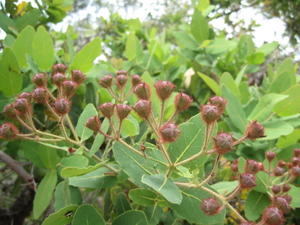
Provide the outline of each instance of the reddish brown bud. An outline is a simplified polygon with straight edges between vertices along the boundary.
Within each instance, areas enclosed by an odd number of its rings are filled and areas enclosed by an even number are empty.
[[[210,124],[216,121],[220,118],[221,115],[219,111],[217,106],[209,104],[206,104],[201,106],[201,115],[203,120],[208,124]]]
[[[119,118],[121,121],[126,118],[129,114],[131,110],[131,107],[125,104],[117,104],[116,106],[117,114]]]
[[[122,75],[117,75],[116,78],[116,83],[119,88],[122,88],[126,85],[128,78],[126,75],[120,74]]]
[[[291,204],[292,198],[290,195],[285,195],[281,196],[283,198],[288,202],[288,204]]]
[[[293,166],[295,166],[300,165],[300,158],[296,157],[293,157],[291,161],[292,161]]]
[[[46,74],[44,73],[39,73],[35,75],[32,78],[32,82],[38,87],[46,87],[47,85],[47,81],[48,79]]]
[[[5,106],[3,112],[4,115],[8,118],[15,118],[17,115],[17,113],[13,104],[9,104]]]
[[[52,74],[58,73],[62,73],[64,74],[66,72],[67,68],[68,67],[64,64],[58,63],[60,64],[56,64],[52,66]]]
[[[46,88],[40,87],[41,88],[37,88],[33,91],[32,96],[32,98],[38,103],[46,103],[48,100],[48,96],[49,98]]]
[[[27,99],[23,98],[19,98],[14,102],[14,106],[18,113],[23,114],[27,113],[31,113],[31,108],[30,104]]]
[[[210,104],[215,105],[217,106],[221,114],[223,114],[224,113],[227,102],[225,99],[219,96],[215,96],[211,98],[210,97],[209,102]]]
[[[300,157],[300,149],[294,149],[294,156],[296,157]]]
[[[132,85],[134,87],[140,83],[141,83],[141,77],[138,75],[136,74],[132,76],[132,81],[131,79]]]
[[[72,70],[71,73],[71,77],[73,81],[79,85],[84,82],[84,81],[86,78],[84,74],[79,70]]]
[[[206,215],[210,215],[209,216],[218,214],[222,209],[222,205],[219,202],[219,201],[214,198],[207,198],[202,200],[200,208]]]
[[[58,98],[54,103],[54,109],[57,114],[62,115],[69,113],[69,112],[71,109],[71,103],[68,99],[64,98]]]
[[[247,160],[245,168],[245,171],[249,173],[255,174],[261,170],[261,166],[260,163],[254,160]]]
[[[281,160],[279,161],[278,162],[278,166],[281,167],[286,167],[286,162],[282,160]]]
[[[274,152],[268,151],[270,152],[266,152],[265,155],[266,159],[270,162],[276,157],[276,153]]]
[[[284,216],[282,212],[279,208],[272,206],[270,207],[269,207],[264,210],[262,219],[264,223],[264,224],[269,225],[283,225],[284,223]]]
[[[149,100],[151,94],[149,85],[143,82],[136,85],[136,86],[134,90],[134,92],[137,96],[140,99]]]
[[[281,191],[282,190],[280,186],[278,185],[273,185],[272,188],[271,187],[273,193],[275,194],[279,194]]]
[[[290,207],[288,202],[284,197],[278,196],[279,197],[275,197],[273,200],[273,204],[274,206],[280,208],[278,209],[282,210],[283,213],[288,213],[290,211]]]
[[[172,123],[166,123],[160,127],[159,130],[160,136],[163,142],[172,142],[176,141],[176,140],[180,133],[180,131],[176,124]]]
[[[291,170],[293,176],[297,177],[300,176],[300,167],[298,166],[294,166]]]
[[[71,154],[77,151],[73,148],[71,147],[69,147],[68,150],[69,153]]]
[[[234,140],[231,134],[225,133],[218,133],[217,136],[213,138],[215,146],[215,149],[218,154],[224,154],[232,150]]]
[[[284,192],[288,192],[291,188],[289,184],[283,184],[282,187],[282,191]]]
[[[28,102],[30,102],[32,98],[32,94],[28,92],[23,92],[17,97],[20,98],[24,98],[28,100]]]
[[[52,82],[59,87],[60,87],[65,80],[66,80],[66,76],[62,73],[56,73],[52,75]]]
[[[69,80],[67,80],[62,83],[63,96],[67,98],[69,98],[73,96],[74,95],[78,85],[77,84],[76,82]]]
[[[256,121],[252,121],[254,122],[251,122],[248,126],[246,130],[245,136],[249,139],[252,140],[254,140],[258,138],[265,137],[264,131],[264,127],[259,123]]]
[[[250,173],[244,173],[240,175],[240,187],[243,189],[250,189],[256,186],[256,179],[255,175],[254,175]]]
[[[189,108],[193,101],[191,97],[184,93],[178,93],[175,98],[175,106],[177,111],[180,112],[187,110]]]
[[[158,96],[159,96],[162,101],[163,101],[170,97],[170,96],[175,88],[175,86],[172,82],[168,81],[157,81],[154,85],[155,88]]]
[[[98,116],[95,116],[91,117],[87,120],[86,127],[90,129],[95,132],[98,132],[100,130],[101,124],[100,120],[99,120]]]
[[[274,168],[273,172],[274,176],[282,176],[284,174],[285,170],[284,168],[278,166]]]
[[[111,75],[107,75],[103,76],[103,77],[99,79],[99,83],[102,87],[106,88],[110,88],[112,85],[113,76]]]
[[[141,118],[146,119],[148,118],[151,112],[151,103],[150,101],[141,99],[142,100],[140,100],[135,104],[134,109]]]
[[[15,139],[19,133],[18,129],[14,124],[10,123],[6,122],[8,123],[5,123],[1,125],[0,126],[0,139],[4,139],[9,140]]]
[[[98,108],[104,116],[104,117],[111,118],[113,116],[114,110],[115,105],[113,103],[107,102],[109,103],[105,103],[99,106]]]
[[[233,172],[238,172],[238,162],[239,161],[235,160],[231,163],[231,168]]]
[[[120,70],[116,72],[116,75],[125,75],[125,77],[128,73],[128,72],[124,70]]]

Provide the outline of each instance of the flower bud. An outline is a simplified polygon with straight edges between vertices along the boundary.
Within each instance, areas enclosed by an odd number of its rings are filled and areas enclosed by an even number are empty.
[[[178,93],[175,98],[175,106],[177,111],[180,112],[187,110],[189,108],[193,101],[191,97],[184,93]]]
[[[180,131],[176,124],[172,123],[166,123],[160,127],[159,130],[160,136],[163,142],[172,142],[176,141],[176,140],[180,133]]]
[[[271,189],[274,194],[279,194],[281,191],[282,190],[280,186],[278,185],[273,185]]]
[[[68,99],[64,98],[59,98],[55,100],[54,105],[54,109],[56,113],[60,115],[64,115],[70,112],[71,108],[71,103]]]
[[[262,219],[264,223],[264,224],[269,225],[283,225],[284,223],[284,216],[282,212],[279,208],[272,206],[267,208],[266,208],[263,213]]]
[[[125,104],[117,104],[116,106],[117,114],[119,118],[121,121],[126,118],[129,114],[131,110],[131,107]]]
[[[75,93],[76,89],[78,85],[74,81],[70,80],[65,80],[62,84],[63,96],[67,98],[68,98],[72,97]]]
[[[291,161],[292,161],[292,165],[295,166],[300,165],[300,158],[296,157],[293,157]]]
[[[217,106],[209,104],[206,104],[201,106],[201,115],[203,120],[208,124],[210,124],[216,121],[220,118],[221,115],[219,111]]]
[[[151,112],[151,103],[150,101],[141,99],[142,100],[140,100],[135,104],[134,109],[141,118],[146,119],[148,118]]]
[[[87,120],[86,127],[90,129],[95,132],[98,132],[100,130],[101,124],[100,120],[99,120],[98,116],[93,116],[91,117]]]
[[[37,88],[33,91],[32,95],[32,99],[33,98],[35,102],[40,103],[46,103],[48,100],[48,96],[49,98],[46,88],[42,87],[39,88]]]
[[[112,85],[113,76],[111,75],[106,75],[104,76],[99,79],[99,83],[102,87],[106,88],[110,88]]]
[[[234,172],[238,172],[238,162],[239,161],[235,160],[231,163],[231,170]]]
[[[222,114],[224,113],[227,102],[227,100],[219,96],[215,96],[213,98],[212,96],[209,100],[209,103],[218,107],[220,113]]]
[[[72,154],[77,151],[75,150],[77,149],[75,149],[71,147],[69,147],[68,150],[69,153]]]
[[[20,98],[24,98],[28,100],[28,102],[31,102],[32,96],[33,95],[29,92],[23,92],[17,97]]]
[[[273,172],[274,176],[278,176],[276,177],[281,176],[285,173],[285,169],[281,167],[278,166],[274,168]]]
[[[17,110],[16,112],[15,108],[13,104],[9,104],[5,106],[3,112],[4,115],[8,118],[14,119],[17,115]]]
[[[256,121],[252,121],[254,122],[251,122],[248,126],[246,130],[246,134],[245,135],[248,139],[253,140],[257,139],[258,138],[265,137],[264,131],[264,127],[259,123]]]
[[[141,77],[139,75],[135,74],[136,75],[132,75],[132,81],[131,79],[132,85],[132,87],[136,87],[136,84],[137,86],[140,82],[141,84]]]
[[[265,155],[266,159],[270,162],[276,157],[276,153],[274,152],[268,151],[270,152],[266,152]]]
[[[172,82],[168,81],[157,81],[154,85],[154,86],[156,90],[157,94],[162,101],[163,101],[170,97],[170,96],[175,88],[175,86]]]
[[[218,214],[222,209],[222,205],[219,202],[219,201],[214,198],[207,198],[202,200],[200,208],[206,215],[210,215],[209,216]]]
[[[47,85],[47,80],[48,82],[47,75],[44,73],[39,73],[35,75],[34,75],[32,79],[32,82],[38,87],[46,87]]]
[[[105,103],[99,106],[98,108],[104,116],[104,117],[109,118],[111,118],[113,116],[114,110],[115,105],[113,103],[107,102],[109,103]]]
[[[136,86],[134,89],[134,93],[136,94],[139,99],[149,100],[151,94],[149,85],[143,82],[142,82],[137,85]]]
[[[29,103],[27,99],[23,98],[19,98],[14,102],[14,106],[18,113],[22,114],[29,113],[31,112],[31,108]]]
[[[79,70],[72,70],[71,73],[71,77],[73,81],[79,85],[84,82],[84,81],[86,78],[84,74]]]
[[[253,160],[247,160],[245,168],[245,170],[248,174],[249,173],[255,174],[261,170],[260,168],[260,164],[257,161]]]
[[[286,199],[280,196],[278,196],[274,198],[273,203],[274,206],[280,208],[278,209],[282,210],[283,213],[288,213],[290,211],[290,207],[289,204]]]
[[[300,167],[298,166],[294,166],[291,171],[292,175],[296,177],[300,176]]]
[[[281,160],[279,161],[278,162],[278,166],[281,167],[286,167],[286,162],[282,160]]]
[[[62,73],[56,73],[52,75],[52,82],[59,87],[60,87],[65,80],[66,80],[66,76]]]
[[[6,122],[8,123],[5,123],[1,125],[0,126],[0,139],[4,139],[9,140],[15,139],[19,133],[18,129],[14,124],[10,123]]]
[[[116,78],[116,83],[119,88],[122,88],[126,85],[128,78],[126,75],[120,74],[121,75],[117,75]]]
[[[232,150],[234,140],[231,134],[225,133],[220,133],[215,137],[213,138],[215,146],[215,149],[218,154],[224,154]]]
[[[294,149],[294,156],[296,157],[300,157],[300,149]]]
[[[283,184],[282,187],[282,191],[284,192],[288,192],[291,188],[289,184]]]
[[[290,195],[285,195],[281,196],[283,198],[288,202],[288,204],[291,204],[292,198]]]
[[[126,75],[124,76],[128,75],[128,72],[126,70],[120,70],[116,72],[116,75]]]
[[[67,66],[64,64],[58,63],[60,64],[56,64],[52,66],[52,74],[58,73],[62,73],[64,74],[67,70]]]
[[[250,173],[244,173],[240,175],[240,187],[243,189],[250,189],[256,186],[256,179],[255,175],[254,175]]]

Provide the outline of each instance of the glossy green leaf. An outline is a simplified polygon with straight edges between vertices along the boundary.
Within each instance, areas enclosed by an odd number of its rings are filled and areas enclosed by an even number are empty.
[[[76,211],[73,217],[72,221],[72,225],[105,225],[105,222],[102,216],[93,206],[89,205],[81,205]]]
[[[84,157],[86,156],[78,155],[70,155],[72,156],[65,157],[61,160],[60,164],[64,167],[86,167],[88,164],[89,163],[88,158]]]
[[[299,141],[300,137],[300,129],[295,129],[293,132],[288,135],[284,136],[281,136],[278,140],[276,144],[276,147],[281,148],[286,148],[292,145],[297,143]]]
[[[145,214],[143,211],[131,210],[132,211],[128,211],[122,214],[113,220],[112,225],[148,225],[148,222]]]
[[[276,120],[272,121],[264,123],[263,124],[265,128],[265,135],[267,136],[259,140],[273,140],[285,135],[288,135],[293,132],[294,128],[290,124],[280,120]]]
[[[212,188],[218,192],[219,194],[224,195],[228,195],[230,193],[238,186],[239,182],[237,181],[221,181],[219,182],[212,185],[211,184],[211,188]]]
[[[252,221],[259,219],[263,211],[270,203],[270,202],[269,198],[267,194],[254,191],[251,191],[248,196],[245,205],[245,212],[246,218]]]
[[[201,78],[206,84],[216,95],[220,95],[221,93],[221,91],[218,83],[214,80],[208,76],[202,73],[198,72],[198,74]]]
[[[157,194],[154,192],[150,190],[141,188],[136,188],[138,189],[134,189],[130,190],[129,194],[129,198],[135,203],[144,206],[150,206],[155,204],[158,200],[159,199]]]
[[[268,190],[269,185],[271,181],[272,181],[270,177],[266,172],[260,171],[256,174],[256,188],[255,186],[254,190],[259,192],[266,193]]]
[[[235,98],[236,96],[239,100],[241,94],[240,93],[239,89],[234,80],[232,76],[227,72],[226,72],[222,74],[220,81],[220,85],[222,85],[226,87],[230,92],[231,93],[235,95]]]
[[[53,193],[56,185],[57,179],[57,175],[56,170],[52,169],[53,170],[49,170],[45,177],[42,180],[38,186],[34,199],[33,206],[33,215],[34,219],[38,219],[46,209],[50,203],[52,199]]]
[[[192,17],[191,28],[191,32],[195,39],[200,43],[209,38],[209,26],[207,21],[205,17],[203,17],[200,11],[196,10],[195,11]]]
[[[135,136],[139,134],[139,124],[137,120],[134,117],[130,116],[123,120],[121,129],[121,133],[122,137],[127,138],[125,137],[130,137]]]
[[[73,216],[75,212],[78,207],[77,205],[70,205],[52,214],[48,217],[46,218],[42,224],[43,225],[68,225],[71,223]]]
[[[135,34],[133,32],[131,33],[130,33],[127,39],[125,47],[125,51],[124,53],[125,57],[129,60],[133,60],[134,59],[139,55],[141,46],[140,45],[139,41]]]

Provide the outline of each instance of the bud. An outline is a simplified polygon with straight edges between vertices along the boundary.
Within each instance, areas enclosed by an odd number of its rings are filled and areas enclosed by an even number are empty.
[[[98,108],[104,116],[104,117],[111,118],[113,116],[114,110],[115,105],[113,103],[107,102],[109,103],[105,103],[99,106]]]
[[[264,166],[262,162],[257,162],[258,167],[259,171],[264,171]]]
[[[159,130],[160,136],[163,142],[174,142],[176,140],[180,133],[180,131],[176,124],[172,123],[166,123],[160,127]]]
[[[14,106],[18,113],[19,112],[21,114],[29,113],[31,112],[31,108],[29,103],[27,99],[23,98],[19,98],[14,102]]]
[[[86,78],[84,74],[79,70],[72,70],[71,73],[71,77],[73,81],[79,85],[84,82],[84,81]]]
[[[8,118],[15,118],[17,115],[17,113],[13,104],[9,104],[5,106],[3,112],[4,115]]]
[[[175,98],[175,106],[177,111],[180,112],[187,110],[189,108],[193,101],[191,97],[184,93],[178,93]]]
[[[253,160],[247,160],[245,168],[245,170],[248,174],[249,173],[255,174],[261,170],[260,165],[257,161]]]
[[[206,215],[210,215],[209,216],[218,214],[222,209],[222,205],[219,202],[219,201],[214,198],[207,198],[202,200],[200,208]]]
[[[295,166],[300,165],[300,158],[296,157],[293,157],[291,161],[292,161],[293,166]]]
[[[91,117],[87,120],[86,127],[90,129],[95,132],[98,132],[100,130],[101,124],[100,120],[99,120],[98,116],[93,116]]]
[[[170,96],[175,88],[175,86],[172,82],[168,81],[157,81],[154,85],[155,88],[158,96],[159,96],[162,101],[163,101],[170,97]]]
[[[274,152],[268,151],[270,152],[266,152],[265,155],[266,159],[270,162],[276,157],[276,153]]]
[[[293,176],[297,177],[300,176],[300,167],[298,166],[294,166],[291,171]]]
[[[218,107],[220,113],[222,114],[224,113],[227,102],[225,99],[219,96],[215,96],[209,99],[209,103]]]
[[[32,82],[38,87],[46,87],[47,85],[47,75],[44,73],[39,73],[35,75],[34,75],[32,79]]]
[[[220,133],[215,137],[213,138],[215,146],[215,149],[218,154],[224,154],[232,150],[234,140],[231,134],[225,133]]]
[[[125,104],[117,104],[116,106],[117,114],[119,118],[121,121],[126,118],[129,114],[131,110],[131,107]]]
[[[55,100],[54,105],[54,109],[57,114],[62,115],[69,113],[69,112],[71,108],[71,104],[69,100],[65,98],[59,98]]]
[[[151,94],[149,85],[143,82],[142,82],[135,86],[134,92],[137,96],[140,99],[149,100]]]
[[[275,197],[273,201],[273,205],[276,207],[277,207],[281,210],[282,210],[283,213],[288,213],[290,211],[290,207],[289,204],[286,199],[280,196],[276,197]]]
[[[255,175],[254,175],[250,173],[244,173],[240,175],[240,187],[243,189],[250,189],[256,186],[256,179]]]
[[[151,112],[151,103],[150,101],[141,99],[142,100],[140,100],[135,104],[134,109],[141,118],[146,119],[148,118]]]
[[[296,157],[300,157],[300,149],[294,149],[294,156]]]
[[[32,98],[38,103],[46,103],[48,100],[48,96],[49,98],[46,88],[40,87],[41,88],[37,88],[33,91],[32,96]]]
[[[288,202],[288,204],[291,204],[292,198],[290,195],[285,195],[281,196],[283,198]]]
[[[282,160],[281,160],[279,161],[278,162],[278,166],[281,167],[286,167],[286,162]]]
[[[106,88],[110,88],[112,86],[112,82],[113,78],[112,75],[107,75],[103,76],[103,77],[99,79],[99,83],[102,87]]]
[[[278,185],[273,185],[272,188],[271,187],[273,193],[275,194],[279,194],[281,191],[281,187]]]
[[[281,176],[285,173],[285,169],[281,167],[278,166],[274,168],[273,172],[274,176]]]
[[[28,92],[23,92],[17,97],[20,98],[24,98],[28,100],[28,102],[30,102],[32,98],[32,94]]]
[[[202,105],[200,110],[201,112],[202,119],[208,124],[210,124],[216,121],[220,118],[221,115],[219,111],[217,106],[209,104],[205,104],[207,105]]]
[[[282,191],[284,192],[288,192],[291,188],[289,184],[283,184],[282,187]]]
[[[62,83],[63,96],[67,98],[68,98],[72,97],[75,93],[77,87],[77,83],[74,83],[76,82],[69,80],[67,80]]]
[[[69,147],[68,150],[69,153],[72,154],[77,151],[73,148],[71,147]]]
[[[66,76],[62,73],[56,73],[52,75],[52,82],[59,87],[60,87],[65,80],[66,80]]]
[[[122,75],[117,75],[116,78],[116,83],[119,88],[122,88],[126,85],[128,78],[126,75],[120,74]]]
[[[247,128],[245,136],[249,139],[252,140],[254,140],[258,138],[265,137],[264,131],[264,127],[259,123],[256,121],[254,121],[250,123]]]
[[[239,161],[235,160],[231,163],[231,168],[233,172],[238,172],[238,162]]]
[[[52,66],[52,74],[58,73],[62,73],[64,74],[66,72],[67,68],[67,66],[63,64],[59,63],[60,64],[56,64]]]
[[[264,223],[264,224],[269,225],[283,225],[284,223],[284,216],[281,210],[276,207],[272,206],[270,207],[269,207],[264,210],[262,219]]]
[[[18,129],[14,124],[10,123],[6,122],[8,123],[5,123],[1,125],[0,126],[0,139],[4,139],[9,140],[15,139],[19,133]]]
[[[125,75],[125,77],[128,73],[128,72],[124,70],[120,70],[116,72],[116,75]]]
[[[133,88],[134,86],[135,88],[137,84],[138,85],[140,82],[141,84],[141,77],[138,75],[136,74],[132,76],[132,80],[131,80]]]

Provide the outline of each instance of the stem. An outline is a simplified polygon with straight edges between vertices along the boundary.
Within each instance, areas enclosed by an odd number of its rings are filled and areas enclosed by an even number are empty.
[[[144,155],[139,151],[134,148],[130,145],[125,142],[125,141],[121,139],[117,139],[117,141],[118,141],[124,145],[132,151],[136,153],[136,154],[140,154],[139,155],[144,157]]]
[[[234,198],[240,191],[241,190],[239,184],[234,190],[234,191],[229,194],[226,198],[227,202],[228,201]]]
[[[211,178],[215,175],[215,172],[218,166],[218,163],[220,158],[220,154],[218,154],[216,158],[212,169],[210,174],[199,184],[198,183],[199,187],[200,187],[209,182]]]
[[[50,105],[47,101],[46,104],[46,105],[48,109],[54,116],[56,120],[59,120],[60,118]]]
[[[166,101],[162,100],[161,105],[160,117],[159,122],[159,128],[161,126],[163,119],[164,114],[165,102]]]
[[[168,123],[174,120],[176,116],[178,113],[178,112],[176,109],[173,114],[167,122]]]
[[[67,122],[72,133],[75,138],[76,141],[79,141],[79,138],[76,132],[73,124],[68,114],[67,113],[66,118]]]
[[[232,146],[233,146],[237,145],[241,143],[248,138],[246,136],[242,136],[241,138],[234,142]]]

